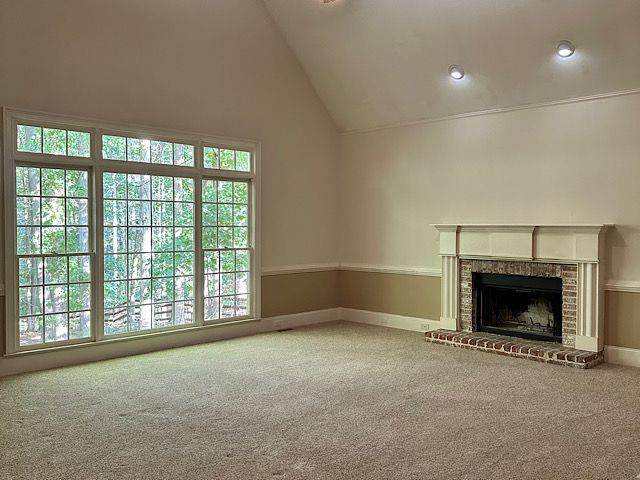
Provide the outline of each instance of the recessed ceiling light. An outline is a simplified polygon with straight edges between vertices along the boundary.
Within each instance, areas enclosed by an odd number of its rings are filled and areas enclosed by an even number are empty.
[[[456,80],[459,80],[463,78],[465,74],[464,70],[461,66],[455,65],[451,65],[448,70],[450,77]]]
[[[570,57],[575,51],[575,47],[570,41],[564,40],[557,44],[556,49],[557,55],[564,58]]]

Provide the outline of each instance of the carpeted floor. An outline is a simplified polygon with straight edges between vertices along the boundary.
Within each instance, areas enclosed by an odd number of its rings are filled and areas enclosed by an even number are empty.
[[[607,365],[583,371],[425,343],[420,334],[339,322],[14,377],[0,380],[0,479],[390,479],[635,479],[640,473],[640,370]]]

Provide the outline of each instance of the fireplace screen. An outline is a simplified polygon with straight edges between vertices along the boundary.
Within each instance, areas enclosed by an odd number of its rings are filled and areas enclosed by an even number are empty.
[[[549,278],[500,274],[474,273],[472,278],[475,301],[476,328],[481,331],[547,341],[562,342],[562,280],[558,278]]]

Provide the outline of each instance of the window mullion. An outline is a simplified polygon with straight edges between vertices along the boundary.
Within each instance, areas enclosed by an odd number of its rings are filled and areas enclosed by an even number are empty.
[[[202,175],[197,175],[194,180],[195,181],[194,190],[195,199],[194,206],[194,253],[195,257],[194,282],[194,308],[195,320],[197,325],[204,325],[204,253],[202,245]],[[195,160],[198,161],[198,155]],[[198,147],[198,151],[202,150]]]
[[[94,251],[92,264],[93,268],[92,297],[93,301],[92,310],[92,337],[94,341],[101,341],[104,337],[104,244],[103,200],[102,196],[103,188],[103,170],[101,166],[97,165],[94,170],[93,187],[93,195],[92,204],[94,208]]]

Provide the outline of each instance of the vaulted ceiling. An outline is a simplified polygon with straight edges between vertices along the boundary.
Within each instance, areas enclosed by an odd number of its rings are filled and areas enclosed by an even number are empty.
[[[326,4],[319,0],[264,0],[268,9],[302,64],[340,130],[350,131],[499,108],[506,108],[640,88],[640,0],[339,0]],[[578,50],[569,60],[555,56],[555,45],[564,38],[572,41]],[[450,64],[461,64],[468,74],[457,83],[446,75]]]

